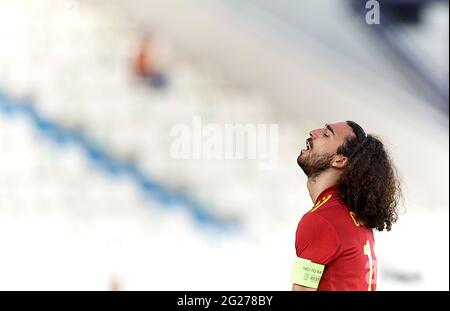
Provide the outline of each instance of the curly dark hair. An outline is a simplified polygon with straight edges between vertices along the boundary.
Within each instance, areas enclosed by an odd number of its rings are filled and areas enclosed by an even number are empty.
[[[355,135],[347,138],[343,145],[338,149],[337,153],[348,157],[348,164],[341,176],[338,185],[340,198],[349,208],[355,214],[356,218],[368,228],[375,228],[380,231],[386,230],[390,231],[392,226],[398,219],[398,208],[399,202],[402,198],[402,194],[400,182],[397,171],[385,149],[383,143],[375,136],[366,134],[362,127],[352,121],[345,121],[352,129]]]

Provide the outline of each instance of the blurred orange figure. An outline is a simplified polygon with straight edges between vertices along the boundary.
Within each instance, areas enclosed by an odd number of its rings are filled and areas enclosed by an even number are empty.
[[[167,82],[165,76],[161,71],[157,69],[156,60],[154,52],[153,45],[151,39],[149,35],[145,35],[142,39],[139,46],[138,51],[134,59],[133,64],[134,73],[138,76],[144,79],[149,82],[152,87],[157,88],[163,88]]]
[[[154,61],[154,57],[152,49],[152,45],[149,37],[145,36],[142,40],[140,44],[138,52],[134,60],[134,69],[135,73],[139,76],[146,77],[151,76],[155,70]]]

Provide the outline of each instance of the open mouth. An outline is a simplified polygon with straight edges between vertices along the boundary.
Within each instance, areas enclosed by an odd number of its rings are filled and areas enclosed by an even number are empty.
[[[306,141],[306,150],[310,150],[312,147],[312,142],[310,138],[309,137]]]
[[[306,148],[302,150],[302,154],[304,151],[310,151],[308,150],[312,149],[312,142],[311,138],[308,138],[306,141]]]

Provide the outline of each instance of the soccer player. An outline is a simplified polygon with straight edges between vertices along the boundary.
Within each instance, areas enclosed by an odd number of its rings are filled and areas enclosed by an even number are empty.
[[[397,206],[401,197],[400,183],[393,165],[381,141],[374,136],[368,134],[355,122],[348,121],[332,124],[327,124],[322,128],[311,131],[306,143],[306,149],[302,150],[297,160],[298,164],[307,176],[307,186],[314,207],[301,218],[297,228],[295,245],[297,257],[295,261],[292,273],[293,290],[308,291],[313,290],[349,290],[372,291],[376,290],[377,270],[373,229],[389,231],[398,218]]]

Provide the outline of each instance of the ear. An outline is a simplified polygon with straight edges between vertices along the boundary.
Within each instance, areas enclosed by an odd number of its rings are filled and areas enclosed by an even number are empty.
[[[344,168],[348,163],[348,158],[342,155],[339,154],[335,156],[331,164],[332,167],[342,169],[340,168]]]

